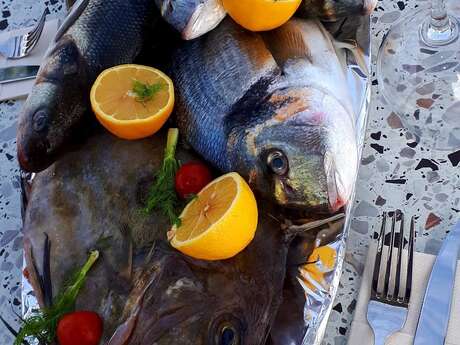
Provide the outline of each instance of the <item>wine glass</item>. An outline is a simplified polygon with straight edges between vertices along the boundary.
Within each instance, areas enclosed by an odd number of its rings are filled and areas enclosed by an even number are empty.
[[[377,72],[379,87],[388,104],[395,113],[399,114],[406,128],[417,138],[420,143],[439,150],[450,150],[460,148],[460,54],[459,21],[453,14],[454,11],[448,11],[444,0],[432,0],[431,8],[423,9],[404,17],[393,25],[386,35],[378,53]]]

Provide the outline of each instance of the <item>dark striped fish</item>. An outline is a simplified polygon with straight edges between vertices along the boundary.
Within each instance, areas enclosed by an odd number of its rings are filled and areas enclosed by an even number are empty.
[[[72,143],[82,142],[89,120],[93,120],[93,116],[89,111],[89,89],[101,70],[120,64],[133,62],[145,43],[147,33],[151,35],[152,25],[155,17],[160,18],[152,0],[82,0],[75,3],[71,12],[59,31],[39,71],[35,85],[28,98],[19,120],[17,143],[18,159],[23,170],[36,172],[45,169],[69,149]]]

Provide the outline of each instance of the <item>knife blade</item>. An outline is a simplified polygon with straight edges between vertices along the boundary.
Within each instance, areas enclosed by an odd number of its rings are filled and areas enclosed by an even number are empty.
[[[450,314],[457,264],[458,257],[460,246],[460,221],[447,236],[436,259],[430,276],[421,311],[414,341],[414,345],[444,345]]]
[[[36,65],[25,65],[21,66],[12,66],[8,67],[0,68],[0,84],[3,84],[18,81],[30,79],[35,78],[39,70],[40,66]]]

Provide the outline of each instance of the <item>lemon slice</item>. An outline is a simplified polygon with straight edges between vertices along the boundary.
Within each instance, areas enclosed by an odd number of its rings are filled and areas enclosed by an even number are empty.
[[[303,0],[223,0],[223,5],[231,17],[239,24],[245,28],[252,31],[267,31],[279,27],[288,21],[294,14]]]
[[[125,139],[138,139],[150,136],[159,130],[169,118],[174,106],[174,88],[171,79],[161,71],[151,67],[131,64],[126,64],[107,69],[100,74],[93,85],[90,96],[92,108],[97,118],[104,127],[115,135]],[[139,90],[145,92],[139,94]]]
[[[248,185],[242,177],[236,173],[230,173],[220,177],[209,184],[186,206],[180,217],[182,224],[178,227],[174,225],[171,231],[171,245],[183,253],[198,259],[213,260],[227,259],[236,255],[248,245],[254,237],[258,220],[258,213],[256,200],[253,193]]]

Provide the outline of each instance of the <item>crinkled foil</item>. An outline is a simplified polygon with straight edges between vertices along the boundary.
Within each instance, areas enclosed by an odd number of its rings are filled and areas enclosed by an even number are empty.
[[[345,221],[343,228],[332,242],[316,248],[305,264],[299,268],[297,279],[305,294],[304,315],[303,322],[307,328],[301,345],[320,345],[322,341],[335,296],[338,288],[344,259],[346,242],[351,220],[351,207],[346,210]],[[347,74],[348,84],[352,94],[355,113],[358,114],[356,125],[358,139],[359,157],[361,157],[367,123],[367,116],[370,97],[370,84],[365,72],[355,61],[352,54],[347,54],[348,69]],[[365,62],[370,70],[370,44],[369,17],[356,17],[342,20],[335,23],[328,23],[326,28],[340,41],[356,42],[364,54]],[[22,313],[25,318],[39,308],[31,286],[23,276],[22,283]],[[287,340],[282,345],[300,345]],[[34,176],[24,176],[23,181],[29,180]],[[354,191],[349,204],[354,204]],[[38,343],[29,342],[33,345]]]
[[[304,318],[307,329],[301,345],[320,345],[323,339],[329,317],[338,288],[345,256],[346,242],[351,221],[351,207],[347,207],[345,221],[342,230],[334,241],[326,245],[326,253],[330,252],[335,254],[332,267],[327,261],[331,260],[329,254],[325,255],[325,259],[313,252],[308,261],[310,263],[299,268],[298,279],[305,293]],[[353,57],[349,53],[347,79],[352,94],[355,111],[358,115],[356,124],[358,140],[359,158],[361,158],[367,124],[367,117],[370,100],[370,82],[366,72],[354,62]],[[368,70],[370,70],[370,44],[369,17],[361,17],[359,18],[348,18],[343,22],[333,24],[329,29],[334,34],[338,40],[352,40],[356,42],[365,55],[365,60]],[[355,198],[355,189],[348,204],[353,205]]]

